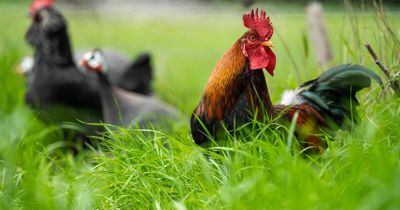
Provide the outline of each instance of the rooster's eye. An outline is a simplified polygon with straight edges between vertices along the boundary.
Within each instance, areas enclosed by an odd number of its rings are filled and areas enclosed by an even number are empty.
[[[34,21],[37,22],[41,22],[42,20],[42,16],[38,14],[36,16],[35,14]]]
[[[251,41],[255,41],[255,37],[254,36],[250,36],[249,39]]]

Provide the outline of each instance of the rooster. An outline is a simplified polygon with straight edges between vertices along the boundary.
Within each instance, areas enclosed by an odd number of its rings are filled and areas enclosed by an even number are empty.
[[[356,93],[362,89],[371,86],[371,77],[382,84],[380,78],[373,72],[361,66],[348,64],[338,66],[328,70],[318,78],[305,83],[298,89],[287,94],[291,98],[285,99],[286,103],[274,106],[271,101],[265,77],[262,69],[266,69],[269,74],[273,76],[276,63],[276,57],[272,50],[273,45],[271,39],[274,30],[270,19],[263,10],[259,13],[258,9],[243,15],[243,22],[248,31],[244,33],[222,57],[215,66],[207,83],[202,97],[198,105],[193,112],[190,123],[192,135],[197,144],[202,144],[216,137],[217,132],[224,126],[231,130],[238,125],[250,122],[255,117],[260,120],[278,117],[287,121],[296,120],[296,135],[304,147],[320,151],[325,146],[319,135],[324,130],[333,131],[339,128],[345,128],[347,121],[352,119],[352,114],[355,113],[354,106],[358,104]]]

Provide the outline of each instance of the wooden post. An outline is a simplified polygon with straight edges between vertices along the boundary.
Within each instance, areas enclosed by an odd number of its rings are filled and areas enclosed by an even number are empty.
[[[324,65],[332,59],[333,59],[333,55],[329,41],[326,31],[325,26],[323,19],[323,9],[321,4],[315,1],[313,1],[306,7],[308,21],[310,41],[314,46],[318,62],[320,65]]]

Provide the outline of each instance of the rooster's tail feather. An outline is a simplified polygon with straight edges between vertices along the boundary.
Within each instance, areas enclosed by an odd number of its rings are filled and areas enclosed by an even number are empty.
[[[382,86],[382,81],[376,73],[360,65],[344,64],[332,68],[325,72],[316,79],[305,83],[301,86],[303,89],[299,94],[303,100],[317,108],[324,113],[325,113],[340,127],[345,127],[345,120],[350,119],[356,121],[358,117],[355,108],[359,103],[356,97],[357,92],[365,88],[370,87],[372,79],[376,81]]]

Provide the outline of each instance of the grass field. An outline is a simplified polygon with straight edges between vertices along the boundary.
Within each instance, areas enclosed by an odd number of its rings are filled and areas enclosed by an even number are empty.
[[[59,130],[65,123],[48,125],[40,120],[35,112],[24,105],[24,79],[15,74],[14,69],[21,58],[32,53],[24,40],[24,34],[30,22],[26,16],[26,4],[0,3],[0,204],[0,209],[243,209],[400,209],[400,100],[388,91],[380,97],[380,89],[376,84],[359,94],[361,122],[350,132],[338,132],[323,155],[307,156],[301,153],[292,139],[283,131],[292,129],[274,124],[265,124],[259,129],[251,130],[224,143],[207,149],[196,146],[191,138],[188,121],[191,112],[198,102],[210,72],[221,55],[245,31],[241,19],[242,10],[236,8],[201,14],[187,12],[173,16],[130,12],[104,15],[92,12],[63,10],[69,22],[69,29],[74,49],[97,47],[113,47],[133,56],[142,51],[148,51],[153,54],[156,73],[154,84],[156,95],[179,108],[186,117],[176,123],[170,132],[128,130],[122,128],[92,137],[99,142],[99,148],[82,150],[76,155],[64,149],[68,146]],[[356,13],[352,10],[331,9],[325,16],[329,34],[335,53],[335,58],[330,65],[350,62],[365,65],[383,76],[370,58],[362,44],[369,42],[392,70],[399,70],[400,64],[400,19],[399,10],[393,7],[384,19],[372,10],[367,12],[355,6]],[[271,12],[266,5],[266,10],[270,13],[276,31],[273,38],[278,61],[274,77],[266,76],[273,101],[277,102],[284,89],[294,88],[301,83],[317,76],[325,69],[317,65],[313,48],[307,40],[307,26],[303,8],[296,8],[294,13],[285,12],[284,6],[274,8]],[[388,31],[383,20],[389,24],[393,34]]]

